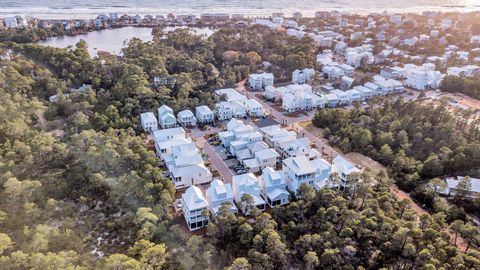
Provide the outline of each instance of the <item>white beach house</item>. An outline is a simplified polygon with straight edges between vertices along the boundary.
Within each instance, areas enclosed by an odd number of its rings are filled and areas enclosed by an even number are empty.
[[[152,132],[158,130],[158,123],[157,119],[154,114],[155,113],[149,112],[145,112],[140,115],[141,124],[144,131],[147,132]]]
[[[242,196],[245,194],[249,194],[253,198],[253,202],[252,206],[258,207],[257,208],[262,211],[265,210],[265,205],[266,203],[261,196],[260,188],[258,179],[251,173],[246,174],[238,175],[232,177],[232,185],[234,197],[234,200],[237,204],[243,213],[248,213],[249,209],[242,202]]]
[[[208,209],[208,203],[202,192],[199,188],[195,186],[190,186],[182,195],[182,209],[185,220],[188,226],[190,231],[193,231],[199,229],[208,225],[209,218],[205,213]]]
[[[177,121],[173,113],[173,110],[169,107],[165,105],[162,105],[158,110],[158,115],[160,126],[165,129],[172,128],[177,126]]]
[[[200,106],[196,107],[196,117],[199,122],[204,124],[213,123],[214,121],[214,112],[207,106],[205,105]]]
[[[284,205],[288,203],[290,194],[286,189],[286,183],[283,175],[281,171],[276,171],[271,167],[267,167],[262,170],[262,176],[260,179],[260,188],[262,197],[266,200],[270,207]]]
[[[210,212],[214,215],[216,215],[220,209],[221,205],[226,203],[230,204],[229,211],[236,213],[237,209],[234,204],[232,187],[230,183],[225,184],[225,183],[217,179],[215,179],[211,182],[210,186],[206,191],[206,198],[209,204]]]
[[[177,115],[178,121],[181,125],[188,127],[192,127],[197,125],[197,120],[192,111],[188,110],[182,110],[184,111],[180,111]]]

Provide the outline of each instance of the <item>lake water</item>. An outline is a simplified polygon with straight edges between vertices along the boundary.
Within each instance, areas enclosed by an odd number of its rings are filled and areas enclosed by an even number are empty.
[[[98,51],[104,51],[115,54],[120,54],[122,49],[126,43],[133,38],[138,38],[144,41],[151,41],[153,37],[151,33],[153,28],[141,27],[124,27],[122,28],[108,29],[96,31],[74,36],[55,37],[46,40],[37,42],[37,44],[62,48],[75,45],[82,39],[86,41],[89,47],[89,51],[92,56],[96,56]],[[210,36],[215,30],[207,28],[190,28],[192,32],[202,35]],[[166,27],[163,31],[172,31],[179,28],[184,28],[182,27]]]
[[[28,15],[40,18],[93,18],[100,13],[111,13],[111,12],[146,15],[165,15],[169,13],[180,14],[225,13],[239,13],[250,17],[270,15],[274,12],[284,12],[288,14],[299,11],[311,17],[317,10],[335,10],[362,14],[366,13],[387,11],[396,12],[447,11],[468,11],[480,9],[480,0],[474,0],[295,0],[171,0],[41,0],[0,0],[0,17],[14,15]]]

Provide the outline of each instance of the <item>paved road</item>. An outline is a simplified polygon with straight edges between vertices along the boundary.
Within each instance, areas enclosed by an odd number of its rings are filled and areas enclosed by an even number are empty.
[[[220,174],[223,179],[224,183],[231,183],[233,175],[232,171],[230,170],[222,159],[216,152],[214,148],[202,137],[196,140],[197,145],[201,148],[202,148],[205,154],[208,155],[210,161],[213,167],[218,170]]]
[[[338,155],[340,155],[340,153],[338,152],[327,143],[326,143],[302,127],[297,123],[293,123],[294,128],[294,132],[295,130],[300,136],[304,136],[308,138],[311,141],[315,143],[316,147],[316,149],[322,153],[322,154],[332,157],[330,158],[334,158]]]
[[[269,114],[273,116],[276,121],[283,124],[288,124],[288,126],[299,134],[299,136],[305,136],[315,143],[317,150],[333,158],[340,154],[327,143],[323,141],[299,125],[300,122],[307,121],[311,121],[315,114],[315,110],[310,111],[305,114],[293,117],[286,116],[283,113],[276,110],[268,103],[259,98],[252,93],[247,93],[247,97],[255,99],[262,104]]]

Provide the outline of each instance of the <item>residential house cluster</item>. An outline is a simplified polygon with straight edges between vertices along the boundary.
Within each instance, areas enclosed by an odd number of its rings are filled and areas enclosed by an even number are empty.
[[[330,80],[335,80],[339,79],[343,76],[353,76],[355,72],[355,68],[348,64],[341,64],[337,62],[333,61],[333,55],[331,50],[324,50],[322,53],[317,55],[317,62],[322,68],[322,73]]]
[[[13,16],[9,17],[5,17],[3,20],[3,23],[6,28],[17,28],[26,27],[28,24],[27,19],[20,16]],[[2,24],[1,21],[0,24]]]
[[[205,164],[202,155],[196,145],[191,139],[186,137],[185,130],[181,127],[177,127],[173,128],[165,129],[152,132],[157,155],[161,160],[167,169],[176,189],[180,189],[187,188],[193,185],[199,185],[208,183],[212,181],[212,174]]]
[[[392,79],[405,79],[403,84],[408,87],[418,90],[423,90],[431,88],[438,88],[442,80],[445,75],[438,71],[436,71],[436,66],[432,63],[425,63],[420,66],[413,64],[405,64],[403,68],[398,66],[392,67],[382,68],[379,76],[373,77],[381,81],[380,77],[383,77],[387,84],[391,83],[400,87],[400,82]],[[459,75],[461,74],[471,76],[480,70],[476,66],[466,66],[462,68],[458,67],[449,68],[447,73],[453,75]],[[388,89],[388,85],[385,85],[384,89]],[[382,83],[376,83],[382,87]]]
[[[303,84],[307,83],[311,80],[312,80],[315,75],[315,70],[312,68],[307,68],[300,70],[301,69],[296,69],[292,74],[292,83],[295,84]]]
[[[364,64],[369,64],[369,65],[373,64],[375,59],[372,52],[373,50],[373,46],[369,44],[364,44],[366,45],[356,47],[352,47],[346,48],[345,57],[346,55],[346,60],[347,64],[355,68],[357,68],[363,65]]]
[[[255,130],[253,126],[244,124],[243,121],[234,118],[229,121],[226,126],[226,130],[218,133],[218,136],[222,144],[229,153],[235,156],[243,157],[243,154],[240,154],[240,151],[247,149],[250,144],[257,142],[262,142],[263,138],[262,134]]]
[[[477,65],[465,65],[467,66],[459,67],[449,67],[447,70],[447,75],[452,75],[456,76],[469,77],[475,76],[476,74],[480,73],[480,67]]]
[[[421,66],[418,66],[414,64],[406,64],[403,69],[404,69],[405,83],[406,86],[411,87],[417,90],[424,90],[430,88],[438,88],[444,76],[440,71],[436,71],[436,66],[431,63],[426,63]]]
[[[225,101],[222,101],[216,104],[215,109],[218,120],[229,120],[233,118],[244,118],[248,116],[253,117],[262,117],[264,114],[264,108],[259,102],[254,99],[249,99],[234,89],[230,88],[225,89],[220,89],[215,91],[216,95],[221,99],[225,99]]]
[[[280,154],[280,158],[283,159],[291,157],[304,156],[311,159],[318,158],[322,155],[318,151],[312,148],[312,143],[308,138],[302,137],[299,138],[296,132],[287,130],[282,128],[278,125],[272,125],[266,127],[260,128],[260,131],[264,137],[265,143],[271,147]]]
[[[340,34],[336,32],[330,30],[315,32],[316,33],[303,31],[304,27],[297,27],[295,28],[288,28],[286,32],[288,36],[292,36],[298,38],[296,39],[301,39],[306,35],[313,39],[316,44],[320,47],[332,47],[334,42],[338,39],[344,39],[343,35]]]
[[[282,109],[288,112],[302,111],[306,111],[318,108],[329,107],[333,107],[349,105],[355,102],[361,102],[367,100],[371,97],[385,95],[392,93],[399,93],[404,91],[404,86],[400,81],[389,78],[387,79],[379,75],[375,75],[372,82],[368,82],[361,86],[356,86],[351,88],[354,79],[346,76],[342,77],[342,81],[346,82],[346,90],[334,89],[330,89],[326,91],[318,92],[313,92],[311,86],[306,84],[300,85],[292,85],[277,88],[271,87],[267,88],[264,95],[267,100],[274,101],[282,100]]]
[[[195,114],[190,110],[186,109],[179,112],[178,113],[176,118],[173,111],[168,105],[163,105],[157,110],[158,120],[153,112],[146,112],[140,114],[140,122],[142,127],[145,132],[152,132],[158,130],[159,126],[163,129],[167,129],[176,127],[179,125],[186,127],[195,127],[198,123],[207,124],[213,123],[215,119],[214,113],[208,106],[204,105],[196,107]]]
[[[236,213],[240,210],[244,214],[248,214],[251,207],[256,207],[261,211],[265,210],[267,205],[271,207],[284,205],[289,203],[291,193],[298,195],[302,184],[308,185],[317,190],[324,188],[337,188],[345,189],[353,185],[349,178],[352,173],[359,173],[360,169],[340,155],[334,158],[332,164],[321,158],[321,154],[312,148],[308,138],[298,138],[297,133],[281,128],[278,124],[261,128],[256,131],[253,127],[233,118],[227,125],[227,130],[219,134],[222,144],[243,163],[247,160],[257,159],[261,164],[254,172],[250,171],[243,174],[233,176],[231,184],[214,179],[204,194],[197,186],[191,186],[182,196],[182,212],[191,231],[207,226],[210,215],[215,215],[222,209]]]
[[[282,100],[282,108],[289,112],[293,112],[303,110],[303,111],[323,107],[323,103],[319,96],[313,93],[311,85],[305,84],[293,84],[291,85],[277,88],[273,87],[269,87],[265,90],[264,94],[266,99],[274,101],[278,100]]]
[[[269,86],[273,86],[274,81],[274,77],[272,73],[264,73],[266,72],[259,74],[250,74],[248,79],[248,83],[250,88],[256,90],[260,90],[264,89]]]

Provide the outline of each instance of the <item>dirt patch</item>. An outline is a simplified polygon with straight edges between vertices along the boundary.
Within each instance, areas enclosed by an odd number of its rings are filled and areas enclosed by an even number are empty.
[[[458,98],[459,103],[460,103],[473,109],[480,109],[480,100],[476,99],[460,93],[455,93],[454,96]]]
[[[299,125],[300,126],[316,137],[320,138],[324,138],[324,130],[313,125],[312,121],[303,121],[298,123]]]
[[[346,153],[346,157],[353,162],[365,168],[369,168],[373,175],[377,175],[379,171],[386,170],[385,166],[374,160],[362,154],[355,152],[351,152],[347,154]]]
[[[281,104],[275,104],[275,103],[271,105],[272,108],[278,112],[285,112],[285,109],[282,108]]]
[[[202,235],[206,233],[207,231],[206,227],[194,231],[190,231],[183,215],[181,211],[177,212],[176,211],[173,221],[174,224],[179,224],[182,234],[185,238],[185,239],[189,239],[191,237],[195,235]]]

